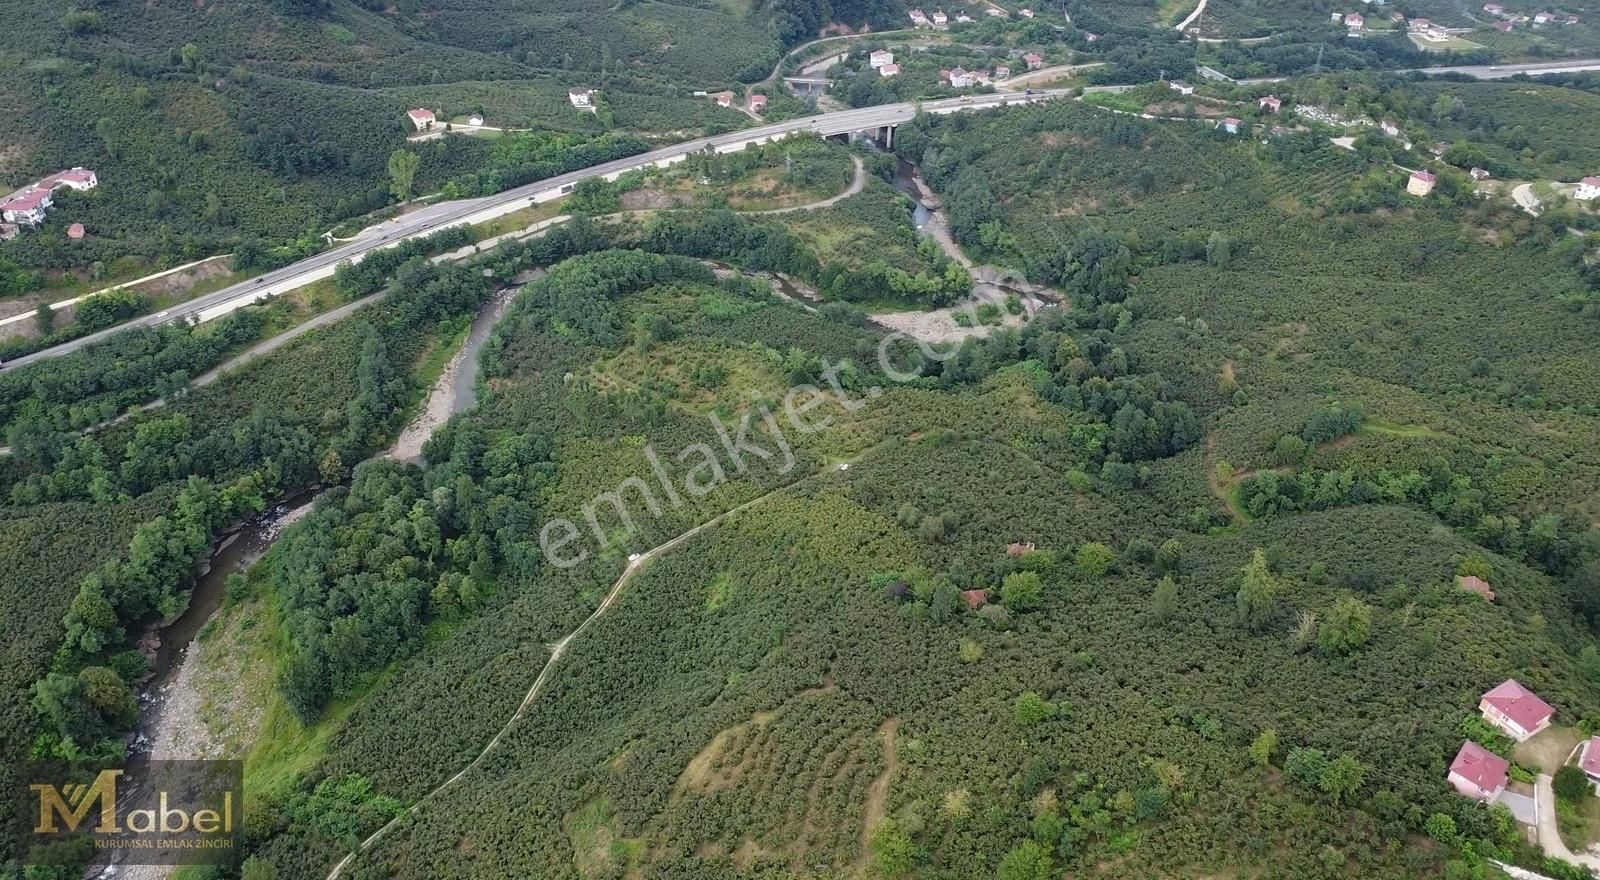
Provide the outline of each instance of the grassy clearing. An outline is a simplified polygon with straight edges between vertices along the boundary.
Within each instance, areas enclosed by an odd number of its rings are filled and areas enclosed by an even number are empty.
[[[559,199],[528,207],[473,226],[477,241],[482,241],[496,236],[523,229],[532,224],[561,214],[565,199]]]

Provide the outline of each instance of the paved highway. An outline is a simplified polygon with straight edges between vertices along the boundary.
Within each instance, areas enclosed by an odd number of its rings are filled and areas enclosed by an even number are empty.
[[[367,234],[301,261],[153,315],[147,316],[0,365],[0,369],[17,367],[81,349],[131,327],[152,326],[184,319],[210,320],[260,298],[279,294],[332,275],[339,262],[360,260],[367,253],[447,226],[482,221],[534,204],[557,199],[582,180],[598,176],[613,179],[629,171],[652,165],[666,166],[704,148],[726,153],[802,131],[827,137],[909,122],[917,112],[946,113],[1047,100],[1069,94],[1066,90],[1035,89],[1032,94],[1000,93],[913,103],[899,103],[828,113],[697,139],[543,180],[492,196],[438,204],[411,215],[405,215]],[[1537,74],[1600,70],[1600,58],[1535,64],[1432,68],[1427,73],[1459,73],[1483,79],[1506,78],[1520,73]],[[1131,86],[1103,86],[1089,90],[1121,91]]]
[[[536,182],[492,196],[441,204],[383,225],[380,234],[365,234],[352,241],[261,276],[200,297],[166,311],[144,317],[7,362],[0,369],[17,367],[78,350],[131,327],[159,325],[192,317],[205,321],[263,297],[278,294],[331,275],[341,261],[359,261],[366,253],[450,226],[483,219],[560,197],[580,181],[597,176],[614,179],[626,172],[652,165],[666,166],[707,148],[726,153],[802,131],[827,137],[906,123],[916,115],[917,103],[899,103],[811,116],[686,142]],[[1036,90],[1033,95],[997,94],[922,102],[921,107],[925,112],[944,113],[1037,101],[1064,95],[1064,90]]]

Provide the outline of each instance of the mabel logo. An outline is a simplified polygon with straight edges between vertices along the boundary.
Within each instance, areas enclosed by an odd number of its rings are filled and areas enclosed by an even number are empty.
[[[99,861],[127,864],[200,864],[224,861],[233,849],[242,802],[242,767],[238,761],[137,761],[120,768],[101,769],[91,777],[60,766],[39,765],[23,770],[29,804],[17,814],[27,821],[18,823],[25,840],[22,850],[46,858],[56,842],[68,838],[90,838]]]
[[[36,784],[29,786],[38,795],[38,821],[34,828],[35,834],[54,834],[64,830],[55,824],[58,817],[64,822],[66,831],[77,831],[93,807],[99,805],[99,818],[95,830],[100,833],[119,833],[116,809],[116,784],[123,771],[108,769],[100,772],[92,785],[72,783],[61,787],[45,784]]]

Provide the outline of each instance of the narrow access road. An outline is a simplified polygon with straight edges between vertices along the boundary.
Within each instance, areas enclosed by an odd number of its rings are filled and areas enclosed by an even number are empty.
[[[1180,33],[1183,33],[1190,25],[1202,15],[1207,5],[1208,0],[1199,0],[1197,7],[1184,19],[1174,28]]]
[[[1529,214],[1535,216],[1539,214],[1540,201],[1532,192],[1533,183],[1522,183],[1513,188],[1512,195],[1516,204]]]
[[[527,713],[553,674],[559,661],[576,638],[616,604],[628,582],[651,560],[672,550],[688,540],[727,519],[799,484],[804,477],[728,510],[664,543],[633,558],[595,611],[574,630],[550,646],[550,656],[517,708],[491,740],[466,766],[420,798],[402,814],[392,819],[360,843],[359,847],[339,861],[327,876],[327,880],[337,880],[358,855],[369,850],[404,819],[419,812],[423,806],[481,764]]]
[[[1556,799],[1553,789],[1553,777],[1547,774],[1538,774],[1535,787],[1538,815],[1537,831],[1539,844],[1546,856],[1594,870],[1600,870],[1600,857],[1586,854],[1573,854],[1559,836],[1555,807]]]
[[[1031,82],[1046,81],[1073,75],[1081,71],[1105,66],[1105,62],[1092,62],[1080,64],[1056,65],[1013,75],[1006,79],[994,83],[996,90],[1014,90]]]
[[[770,215],[822,209],[829,207],[843,200],[860,193],[864,188],[866,181],[866,173],[862,159],[858,156],[851,156],[854,168],[852,181],[846,189],[837,195],[812,203],[790,207],[753,211],[743,211],[737,213],[753,215]]]

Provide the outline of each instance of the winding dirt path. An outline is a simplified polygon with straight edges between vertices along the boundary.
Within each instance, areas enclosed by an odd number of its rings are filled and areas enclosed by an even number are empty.
[[[752,211],[740,211],[736,213],[750,215],[772,215],[823,209],[832,206],[845,199],[858,194],[864,189],[867,176],[863,161],[859,156],[852,155],[853,169],[853,179],[845,190],[831,197],[812,203],[790,207]]]
[[[488,756],[526,715],[538,696],[552,677],[560,660],[575,639],[616,604],[628,582],[651,560],[670,551],[695,536],[712,528],[726,519],[793,488],[803,481],[804,477],[735,507],[631,559],[626,568],[594,612],[570,633],[549,646],[550,656],[517,708],[483,749],[463,768],[420,798],[402,814],[392,819],[363,841],[356,850],[343,858],[327,876],[327,880],[336,880],[359,855],[369,850],[405,819],[420,812],[425,805],[483,763]]]

